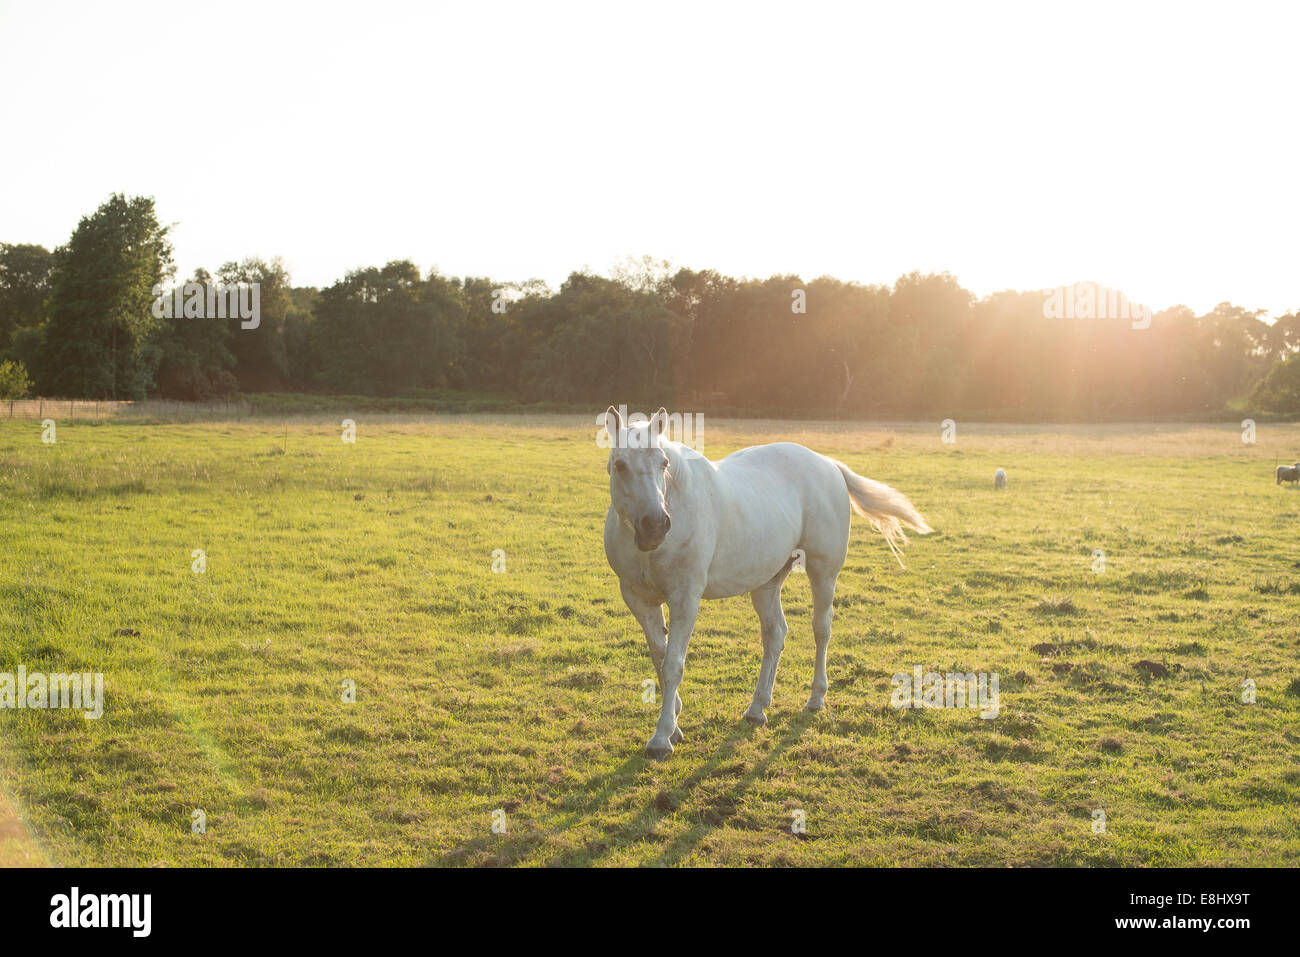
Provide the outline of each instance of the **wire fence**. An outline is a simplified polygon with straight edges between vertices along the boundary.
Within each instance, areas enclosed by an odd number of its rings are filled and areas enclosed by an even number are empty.
[[[0,400],[0,417],[43,420],[48,418],[58,421],[91,421],[118,418],[182,418],[243,417],[251,414],[251,404],[245,401],[191,402],[157,399],[138,401],[125,401],[43,398]]]

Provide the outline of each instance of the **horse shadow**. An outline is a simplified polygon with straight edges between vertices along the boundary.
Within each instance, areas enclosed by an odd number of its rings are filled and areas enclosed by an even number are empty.
[[[600,795],[596,801],[574,809],[550,813],[520,833],[490,834],[470,840],[429,860],[428,865],[436,867],[461,866],[471,861],[486,866],[509,866],[544,857],[550,838],[580,826],[610,811],[619,796],[645,782],[637,780],[657,763],[637,752],[616,768],[587,783],[583,790]],[[662,803],[662,794],[651,797],[644,806],[601,830],[594,840],[579,848],[568,847],[540,861],[550,867],[598,866],[608,854],[629,842],[629,835],[648,835],[659,821],[671,815],[695,793],[703,782],[714,780],[720,767],[732,759],[738,747],[764,732],[742,720],[708,756],[698,760],[692,774],[672,789],[682,796],[678,803]],[[757,782],[761,781],[773,763],[801,740],[818,716],[800,711],[789,715],[772,715],[767,730],[775,739],[772,747],[741,776],[726,779],[732,782],[719,796],[732,805]],[[669,866],[679,863],[713,831],[727,822],[724,814],[700,819],[659,853],[649,866]],[[691,761],[689,746],[680,746],[670,761]]]
[[[739,803],[738,798],[764,777],[769,767],[787,751],[801,740],[805,732],[816,719],[815,715],[800,711],[786,716],[777,715],[768,721],[775,738],[773,746],[722,794],[734,805]],[[702,820],[677,837],[658,856],[651,866],[671,866],[679,863],[713,831],[726,822],[724,816],[711,820]],[[698,767],[680,786],[690,796],[733,753],[738,744],[755,736],[759,730],[743,722],[744,726],[735,730],[707,762]],[[642,815],[647,816],[654,805],[653,801]]]

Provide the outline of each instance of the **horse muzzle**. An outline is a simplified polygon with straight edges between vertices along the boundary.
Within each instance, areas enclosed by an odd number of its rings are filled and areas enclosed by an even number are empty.
[[[635,527],[635,542],[638,549],[644,552],[653,551],[662,544],[671,526],[671,519],[666,512],[657,517],[643,516]]]

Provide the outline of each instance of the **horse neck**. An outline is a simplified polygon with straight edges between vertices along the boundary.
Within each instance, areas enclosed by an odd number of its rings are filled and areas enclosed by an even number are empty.
[[[689,461],[686,456],[682,454],[682,446],[674,442],[663,442],[661,446],[669,458],[669,472],[671,477],[666,489],[665,497],[670,507],[674,498],[680,499],[690,492],[690,480]]]

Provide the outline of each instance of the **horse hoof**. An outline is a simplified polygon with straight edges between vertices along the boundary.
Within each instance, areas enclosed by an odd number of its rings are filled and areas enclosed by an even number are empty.
[[[767,725],[767,718],[764,712],[760,711],[756,716],[750,712],[746,711],[743,716],[744,720],[757,727],[761,727]]]
[[[671,743],[664,745],[657,745],[652,742],[647,744],[645,751],[646,757],[655,760],[664,760],[671,756],[673,752],[673,748]]]
[[[669,738],[670,744],[675,745],[681,743],[684,737],[680,727],[676,727]]]
[[[825,709],[825,703],[817,703],[810,701],[804,706],[803,711],[811,713],[819,712]]]

